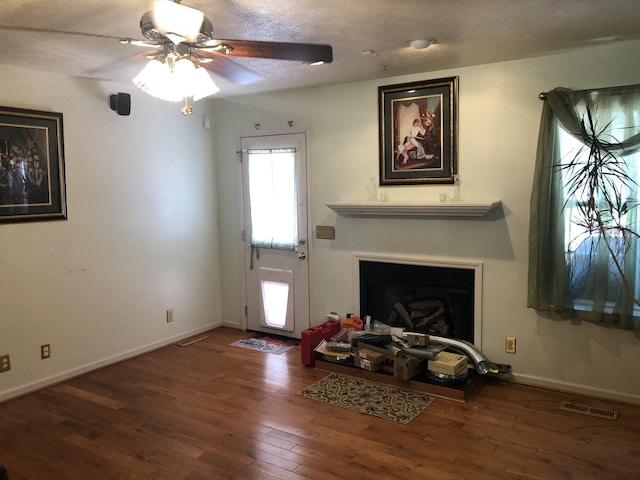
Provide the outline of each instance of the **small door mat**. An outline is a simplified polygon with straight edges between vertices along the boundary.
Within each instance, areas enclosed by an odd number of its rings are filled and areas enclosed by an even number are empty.
[[[436,399],[425,394],[380,384],[363,379],[335,374],[331,374],[298,393],[302,397],[324,402],[333,405],[403,424],[407,424],[429,406]]]
[[[294,339],[287,339],[261,334],[255,334],[253,336],[233,342],[230,345],[242,348],[264,352],[279,355],[299,345],[299,341]]]

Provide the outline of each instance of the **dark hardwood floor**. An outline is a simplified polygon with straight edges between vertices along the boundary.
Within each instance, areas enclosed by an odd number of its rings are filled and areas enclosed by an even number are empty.
[[[498,381],[484,384],[466,405],[439,398],[407,426],[296,396],[296,392],[325,376],[326,372],[301,365],[299,346],[283,355],[266,354],[230,346],[231,341],[247,336],[245,332],[223,328],[208,333],[208,338],[187,347],[172,346],[116,364],[0,405],[0,464],[6,465],[10,480],[81,479],[321,479],[445,479],[640,479],[640,408]],[[617,410],[621,416],[615,421],[560,410],[562,400]]]

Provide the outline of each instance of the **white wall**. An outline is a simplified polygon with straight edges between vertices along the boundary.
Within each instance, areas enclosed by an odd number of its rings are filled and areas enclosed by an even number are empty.
[[[225,323],[235,326],[242,325],[240,217],[240,169],[235,153],[238,134],[254,131],[253,124],[258,122],[264,132],[310,128],[312,225],[335,225],[336,240],[313,240],[312,275],[312,323],[320,322],[327,311],[357,312],[353,302],[351,260],[354,252],[394,253],[440,258],[480,259],[484,265],[483,352],[494,362],[511,364],[518,380],[640,403],[640,371],[633,367],[640,362],[640,343],[631,333],[587,324],[580,326],[545,319],[526,307],[529,203],[541,106],[538,93],[560,86],[582,88],[640,83],[640,64],[628,60],[636,56],[640,42],[597,47],[539,58],[335,86],[216,100],[214,104],[216,155],[220,173],[218,177],[222,261],[222,310]],[[378,86],[459,75],[459,169],[465,201],[502,200],[503,215],[477,220],[460,219],[350,218],[338,216],[324,205],[335,200],[366,200],[365,186],[370,176],[378,177]],[[390,200],[437,200],[440,192],[452,193],[452,186],[396,186],[381,188]],[[505,336],[516,336],[518,349],[514,356],[504,352]],[[287,127],[287,120],[294,120],[294,129]]]
[[[182,117],[178,105],[153,99],[129,85],[116,86],[93,81],[4,67],[0,79],[0,105],[63,113],[64,140],[68,209],[68,221],[0,224],[0,354],[11,354],[12,369],[0,375],[0,401],[58,380],[187,337],[221,324],[218,241],[217,200],[211,132],[202,128],[202,115],[210,115],[210,104],[197,103],[192,117]],[[119,116],[109,108],[108,95],[121,90],[132,94],[132,115]],[[51,344],[51,359],[40,360],[40,344]],[[166,323],[165,310],[174,309],[174,323]]]

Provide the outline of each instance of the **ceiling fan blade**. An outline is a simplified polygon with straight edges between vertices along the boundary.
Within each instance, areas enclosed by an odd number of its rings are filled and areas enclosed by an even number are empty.
[[[129,38],[122,38],[118,40],[122,44],[145,47],[146,48],[152,48],[161,49],[163,45],[144,40],[140,40]]]
[[[24,27],[8,25],[0,25],[0,30],[33,33],[55,34],[71,36],[78,36],[83,37],[116,40],[120,40],[120,38],[115,36],[84,32],[69,31],[45,28],[29,27]]]
[[[261,75],[230,60],[221,55],[200,55],[196,58],[201,58],[201,66],[221,77],[231,81],[238,85],[246,85],[259,82],[264,79]]]
[[[299,61],[307,63],[314,63],[318,62],[331,63],[333,58],[331,45],[321,44],[298,43],[284,42],[275,42],[240,40],[214,39],[204,47],[198,47],[198,51],[216,51],[216,46],[222,44],[229,46],[233,50],[227,55],[234,56]]]

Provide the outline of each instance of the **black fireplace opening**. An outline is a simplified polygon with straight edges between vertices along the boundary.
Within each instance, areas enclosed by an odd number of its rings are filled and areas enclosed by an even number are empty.
[[[475,269],[369,261],[359,260],[360,306],[361,316],[369,315],[374,319],[394,327],[403,327],[407,331],[417,332],[447,337],[474,342],[474,327]]]

